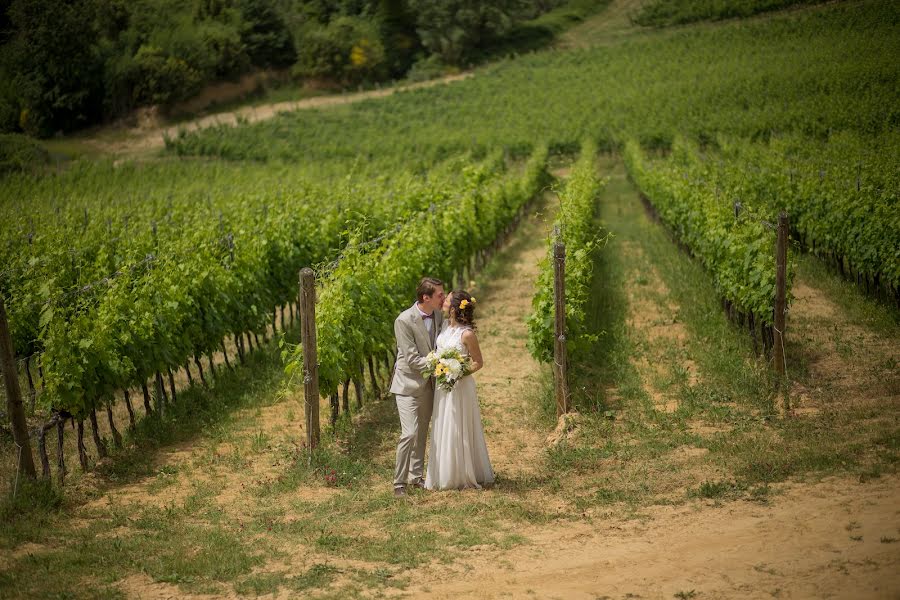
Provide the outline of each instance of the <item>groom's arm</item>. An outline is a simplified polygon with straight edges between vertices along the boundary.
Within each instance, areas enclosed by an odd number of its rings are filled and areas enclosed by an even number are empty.
[[[395,334],[398,346],[401,351],[402,355],[410,370],[417,374],[427,369],[427,364],[425,358],[420,355],[414,339],[414,335],[407,324],[400,319],[397,319],[394,324]]]

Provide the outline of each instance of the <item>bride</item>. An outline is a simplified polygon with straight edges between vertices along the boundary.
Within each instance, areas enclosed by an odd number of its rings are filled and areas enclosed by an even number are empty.
[[[485,442],[474,378],[470,374],[458,381],[451,391],[446,391],[439,386],[435,389],[429,462],[425,484],[426,489],[439,490],[477,488],[494,483],[494,476]],[[441,332],[436,341],[437,351],[454,346],[464,355],[472,357],[472,372],[480,370],[484,365],[475,330],[473,314],[476,300],[465,291],[453,291],[444,302],[443,311],[449,314],[449,326]]]

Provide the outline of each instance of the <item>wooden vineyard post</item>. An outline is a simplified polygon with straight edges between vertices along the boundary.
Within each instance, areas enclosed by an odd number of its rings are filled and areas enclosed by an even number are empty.
[[[783,211],[778,218],[776,253],[776,290],[774,314],[774,332],[773,355],[775,369],[779,376],[784,377],[786,369],[786,358],[784,352],[784,342],[786,299],[786,278],[788,231],[788,216]]]
[[[318,446],[320,439],[319,408],[319,394],[317,364],[317,348],[315,314],[315,276],[313,270],[307,267],[300,271],[300,294],[301,342],[303,353],[303,374],[305,405],[306,431],[306,438],[307,446],[311,451]]]
[[[22,473],[32,479],[36,479],[36,473],[22,401],[13,347],[4,301],[0,295],[0,361],[6,390],[7,402],[7,411],[10,420],[16,451],[17,476]]]
[[[565,326],[565,244],[556,240],[553,247],[554,265],[554,310],[555,316],[554,339],[554,368],[555,394],[558,417],[568,412],[568,404],[569,392],[567,380],[567,360]]]

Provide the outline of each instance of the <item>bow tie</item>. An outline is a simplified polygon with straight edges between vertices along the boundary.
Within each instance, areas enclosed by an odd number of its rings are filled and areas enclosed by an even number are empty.
[[[428,314],[430,315],[422,315],[422,318],[423,320],[428,319],[433,319],[433,314]]]

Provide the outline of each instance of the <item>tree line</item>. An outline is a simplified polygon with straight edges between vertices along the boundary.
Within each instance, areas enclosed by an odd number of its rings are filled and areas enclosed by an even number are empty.
[[[546,29],[527,26],[536,18],[569,3],[584,8],[599,2],[554,0],[496,0],[488,3],[466,0],[193,0],[12,0],[0,15],[0,131],[43,136],[117,118],[140,106],[159,105],[166,107],[191,97],[211,82],[236,78],[251,71],[270,68],[286,70],[296,79],[320,78],[340,87],[396,79],[412,73],[421,77],[471,63],[505,40],[548,35]]]

